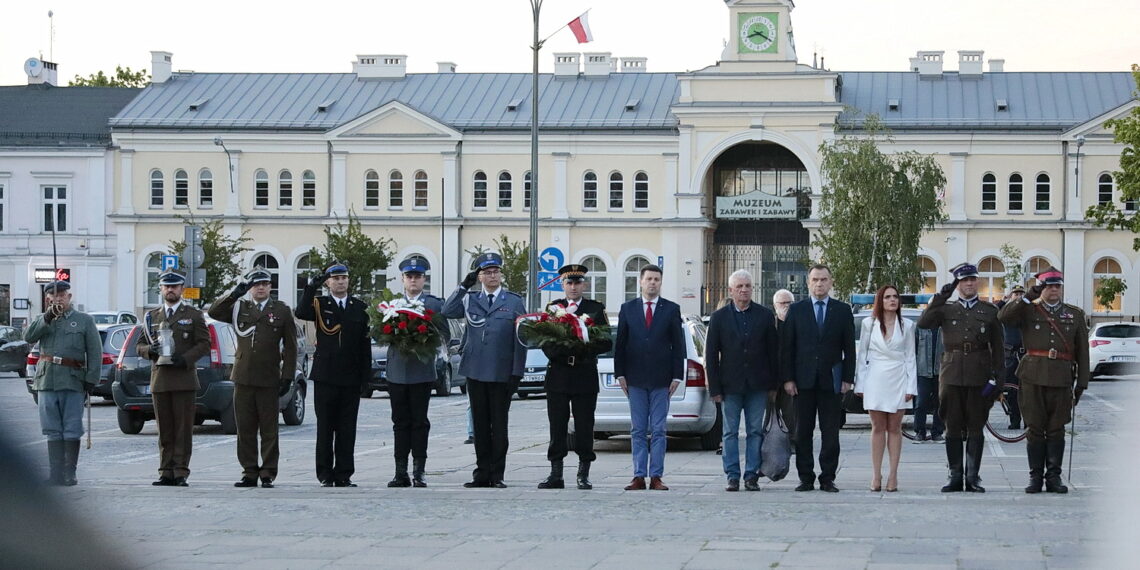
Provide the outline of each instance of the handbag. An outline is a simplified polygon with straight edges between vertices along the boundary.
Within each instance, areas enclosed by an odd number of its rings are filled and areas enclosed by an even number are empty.
[[[761,448],[761,456],[760,473],[774,482],[782,480],[790,471],[791,444],[789,431],[783,419],[781,410],[774,402],[770,402],[767,407],[767,411]]]

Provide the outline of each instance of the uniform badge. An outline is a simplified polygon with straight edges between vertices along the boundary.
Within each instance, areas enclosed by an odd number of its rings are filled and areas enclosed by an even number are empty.
[[[268,321],[272,324],[276,322],[276,317],[274,313],[269,313],[268,317]]]
[[[78,323],[74,321],[72,321],[68,324],[73,328],[76,328],[78,325]]]
[[[190,319],[182,319],[177,321],[177,324],[183,325],[187,325],[191,324],[192,320]]]
[[[951,325],[956,325],[957,323],[957,321],[956,320],[952,320]]]
[[[1035,329],[1036,330],[1040,330],[1041,326],[1039,323],[1037,325],[1036,323],[1034,327]]]
[[[984,325],[980,327],[980,333],[985,333],[986,331],[986,329]]]

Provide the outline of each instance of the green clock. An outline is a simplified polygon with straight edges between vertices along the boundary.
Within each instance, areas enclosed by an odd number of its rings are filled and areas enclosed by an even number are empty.
[[[739,32],[738,53],[778,53],[778,13],[741,13],[738,18],[739,26]]]

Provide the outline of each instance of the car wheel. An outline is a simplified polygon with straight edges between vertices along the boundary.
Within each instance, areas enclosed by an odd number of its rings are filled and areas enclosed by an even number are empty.
[[[528,398],[530,393],[518,391],[517,393],[520,400],[524,400]]]
[[[231,400],[228,406],[219,413],[219,423],[221,424],[223,433],[229,435],[236,434],[237,430],[235,411],[233,402]]]
[[[435,391],[437,396],[446,397],[450,396],[452,387],[451,382],[451,372],[449,369],[445,369],[441,379],[437,383]]]
[[[282,413],[285,424],[292,426],[303,424],[305,413],[306,389],[304,382],[299,382],[296,386],[293,396]]]
[[[722,439],[722,416],[718,409],[715,422],[709,431],[700,436],[700,445],[702,450],[709,451],[718,449]]]
[[[121,431],[125,434],[133,435],[140,433],[145,423],[145,421],[140,414],[121,409],[118,409],[117,414],[118,423]]]
[[[17,370],[18,376],[18,377],[22,378],[26,378],[27,376],[27,371],[25,367],[21,367],[21,368]]]

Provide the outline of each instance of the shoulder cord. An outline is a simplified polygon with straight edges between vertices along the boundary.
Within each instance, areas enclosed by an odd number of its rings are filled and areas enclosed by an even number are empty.
[[[326,335],[330,336],[339,334],[343,325],[339,324],[330,327],[326,326],[322,317],[320,307],[319,298],[314,297],[312,301],[315,315],[315,321],[318,328]]]
[[[470,292],[464,292],[462,303],[464,307],[464,313],[469,326],[475,328],[481,328],[485,326],[486,318],[482,318],[474,317],[469,311],[469,306]]]
[[[232,309],[232,321],[235,332],[239,337],[251,337],[255,334],[256,322],[255,322],[245,329],[240,328],[238,318],[240,306],[243,301],[240,299],[234,303]]]
[[[1069,341],[1049,313],[1038,303],[1034,305],[1039,312],[1044,316],[1053,330],[1063,341],[1066,352],[1072,354],[1073,352]]]

